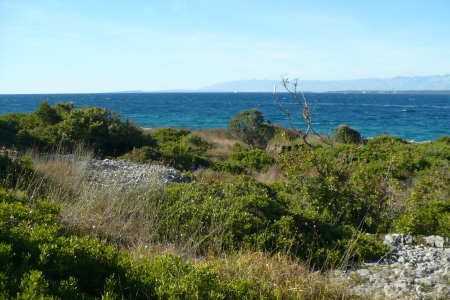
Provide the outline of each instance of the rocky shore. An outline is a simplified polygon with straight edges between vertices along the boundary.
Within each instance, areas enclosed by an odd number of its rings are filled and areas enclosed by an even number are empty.
[[[423,238],[423,244],[415,244],[418,242],[416,238],[411,236],[404,236],[400,234],[387,234],[384,240],[384,243],[391,246],[391,252],[385,257],[376,262],[368,263],[358,268],[349,269],[345,271],[334,271],[334,275],[336,280],[349,283],[352,288],[353,293],[361,295],[364,294],[371,294],[377,299],[450,299],[450,248],[448,248],[448,241],[439,236],[431,236]]]

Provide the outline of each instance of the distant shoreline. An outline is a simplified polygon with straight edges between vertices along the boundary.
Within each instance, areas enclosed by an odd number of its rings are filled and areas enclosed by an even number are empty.
[[[175,91],[167,90],[169,91],[127,91],[105,92],[97,92],[55,93],[35,93],[13,94],[0,94],[0,96],[25,95],[72,95],[95,94],[166,94],[183,94],[187,93],[192,94],[234,94],[234,91],[199,91],[195,90]],[[435,94],[450,95],[450,90],[349,90],[327,91],[308,91],[299,89],[298,92],[301,92],[309,94],[379,94]],[[263,93],[261,94],[273,93],[273,91],[238,91],[235,93]],[[289,92],[282,90],[276,92],[276,94],[286,94]]]

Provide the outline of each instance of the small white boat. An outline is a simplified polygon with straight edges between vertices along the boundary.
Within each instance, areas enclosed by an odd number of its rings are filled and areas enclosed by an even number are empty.
[[[276,92],[276,85],[274,85],[274,89],[273,94],[277,93]]]

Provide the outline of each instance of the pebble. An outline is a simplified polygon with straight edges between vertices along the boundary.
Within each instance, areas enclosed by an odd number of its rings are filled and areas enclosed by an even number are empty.
[[[107,159],[101,160],[95,159],[91,159],[87,164],[86,168],[89,181],[102,186],[113,186],[118,187],[122,191],[128,191],[134,189],[147,187],[152,184],[159,186],[166,186],[169,184],[176,182],[189,182],[190,178],[182,174],[173,168],[170,168],[162,165],[140,164],[124,160],[111,160]]]
[[[450,248],[447,248],[448,239],[442,247],[436,247],[436,245],[441,245],[443,238],[438,236],[427,237],[423,238],[427,245],[414,245],[410,240],[417,240],[409,235],[407,239],[399,234],[395,235],[387,235],[383,244],[391,246],[391,252],[386,259],[375,262],[365,264],[356,268],[350,268],[344,271],[331,273],[334,278],[340,282],[345,281],[349,283],[354,294],[361,295],[365,295],[370,294],[383,299],[450,299]]]

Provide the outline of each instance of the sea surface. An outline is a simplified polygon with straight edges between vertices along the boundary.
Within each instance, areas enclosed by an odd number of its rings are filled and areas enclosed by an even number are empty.
[[[32,112],[37,109],[42,100],[47,99],[51,105],[57,102],[72,102],[75,107],[92,106],[106,107],[120,113],[122,117],[132,119],[138,125],[151,128],[164,126],[194,129],[226,128],[230,117],[234,117],[239,111],[255,108],[261,111],[267,120],[274,124],[288,125],[287,117],[274,103],[275,99],[291,113],[291,121],[295,127],[305,128],[301,114],[301,109],[290,94],[284,93],[196,93],[98,93],[96,94],[54,94],[0,95],[0,115],[11,112]],[[333,133],[334,128],[340,124],[346,124],[356,129],[366,138],[374,137],[385,133],[410,140],[419,141],[435,140],[439,136],[450,135],[450,94],[399,94],[341,93],[306,93],[306,98],[310,106],[314,108],[313,115],[313,124],[316,131],[323,133]]]

